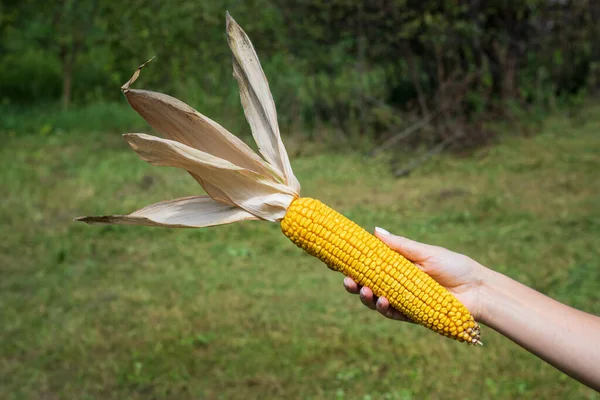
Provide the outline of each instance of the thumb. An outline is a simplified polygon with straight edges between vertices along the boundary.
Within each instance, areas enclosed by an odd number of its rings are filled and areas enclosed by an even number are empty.
[[[422,243],[401,236],[393,235],[383,228],[377,227],[375,229],[375,235],[393,250],[396,251],[408,259],[413,262],[420,263],[425,261],[433,255],[436,247],[434,246]]]

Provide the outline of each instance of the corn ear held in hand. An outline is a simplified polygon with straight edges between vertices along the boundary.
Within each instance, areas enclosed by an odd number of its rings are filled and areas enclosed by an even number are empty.
[[[322,260],[329,268],[350,277],[360,285],[370,288],[376,296],[387,298],[392,306],[400,311],[413,321],[422,325],[442,335],[471,344],[480,344],[480,328],[468,310],[445,288],[411,262],[355,223],[318,200],[304,197],[293,201],[281,223],[282,232],[295,244],[310,254]]]
[[[152,204],[125,215],[84,216],[75,219],[90,224],[118,224],[181,228],[200,228],[252,220],[259,220],[280,223],[283,233],[297,245],[321,260],[332,269],[350,277],[361,285],[371,288],[376,296],[387,297],[391,304],[412,320],[442,335],[471,344],[480,344],[480,329],[469,312],[452,294],[412,263],[356,224],[317,200],[301,196],[300,183],[294,175],[278,126],[275,104],[265,75],[250,39],[228,13],[226,20],[227,40],[233,56],[233,74],[239,86],[242,106],[260,154],[255,153],[250,147],[222,126],[183,102],[166,94],[132,88],[146,62],[142,64],[121,88],[128,102],[163,138],[140,133],[125,134],[124,138],[141,159],[153,165],[179,168],[188,172],[206,193]]]

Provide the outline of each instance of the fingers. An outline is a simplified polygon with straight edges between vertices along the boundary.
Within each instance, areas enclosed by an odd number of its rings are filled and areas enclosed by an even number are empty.
[[[372,310],[376,310],[376,303],[378,299],[369,288],[360,286],[349,277],[345,277],[343,284],[345,288],[349,293],[354,294],[359,294],[360,299],[363,304]]]
[[[385,243],[392,249],[396,251],[412,261],[418,263],[424,262],[429,258],[433,256],[437,248],[437,247],[412,240],[401,236],[393,235],[384,229],[377,227],[375,230],[375,236],[377,237]]]
[[[379,297],[376,303],[376,310],[381,314],[390,319],[396,320],[400,321],[411,322],[405,315],[396,309],[391,306],[388,300],[384,297]]]
[[[377,310],[382,315],[390,319],[401,321],[410,321],[406,316],[396,309],[391,306],[388,300],[384,297],[376,297],[370,289],[359,285],[347,276],[344,280],[344,286],[349,293],[358,294],[362,303],[367,307],[373,310]]]
[[[377,299],[369,288],[363,286],[360,290],[359,295],[362,303],[369,308],[373,310],[377,309],[376,308],[376,303]]]
[[[345,288],[349,293],[354,294],[358,294],[360,289],[359,285],[350,278],[349,277],[345,277],[343,283]]]

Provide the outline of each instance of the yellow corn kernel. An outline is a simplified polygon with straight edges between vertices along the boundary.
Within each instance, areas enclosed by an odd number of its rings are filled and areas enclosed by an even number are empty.
[[[414,321],[442,335],[472,344],[480,343],[480,327],[466,308],[446,289],[404,257],[391,249],[374,236],[334,210],[317,200],[309,198],[299,198],[293,201],[281,223],[281,229],[286,236],[299,247],[318,257],[331,269],[346,274],[360,285],[369,286],[376,296],[387,298],[392,306],[407,315]],[[468,334],[464,331],[468,328],[472,331]]]

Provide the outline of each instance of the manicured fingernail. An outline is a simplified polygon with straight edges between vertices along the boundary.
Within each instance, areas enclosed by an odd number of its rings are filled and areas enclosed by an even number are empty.
[[[385,235],[389,235],[391,233],[386,230],[382,228],[378,227],[376,227],[375,230],[378,233]]]

